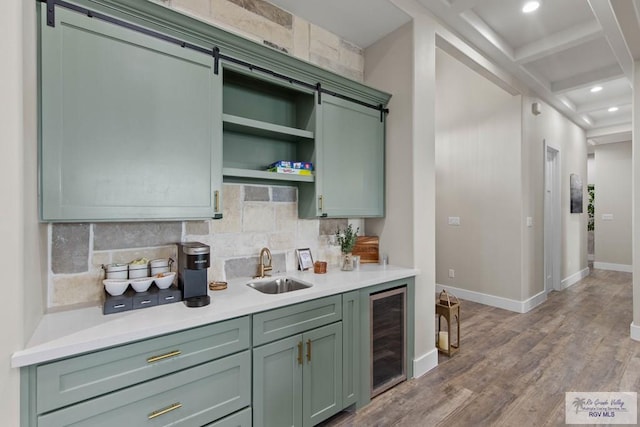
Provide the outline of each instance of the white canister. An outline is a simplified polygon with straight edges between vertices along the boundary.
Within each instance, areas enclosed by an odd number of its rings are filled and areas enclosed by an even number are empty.
[[[151,276],[155,276],[159,274],[164,273],[170,272],[172,262],[174,261],[170,258],[157,259],[151,260],[149,264],[151,269]]]
[[[103,269],[105,270],[106,274],[106,279],[127,279],[128,275],[128,264],[115,263],[113,264],[103,265]]]
[[[129,267],[128,275],[130,279],[149,277],[149,273],[148,264],[130,264]]]

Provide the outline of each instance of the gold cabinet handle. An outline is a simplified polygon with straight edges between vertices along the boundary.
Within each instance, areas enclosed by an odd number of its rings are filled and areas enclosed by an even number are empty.
[[[147,360],[147,363],[152,363],[169,358],[177,356],[181,354],[181,350],[177,350],[161,355],[149,357]]]
[[[214,192],[214,212],[219,212],[219,191],[217,190],[215,191]]]
[[[310,339],[308,339],[307,342],[307,361],[309,362],[311,361],[312,343]]]
[[[181,403],[177,402],[167,407],[153,412],[148,415],[148,419],[150,420],[163,415],[180,408],[183,406]]]
[[[323,197],[321,194],[318,198],[318,207],[321,212],[323,209]]]
[[[303,344],[301,340],[298,344],[298,355],[297,360],[300,365],[304,364],[303,363]]]

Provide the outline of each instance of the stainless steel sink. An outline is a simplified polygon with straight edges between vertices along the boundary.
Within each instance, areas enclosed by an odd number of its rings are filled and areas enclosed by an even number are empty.
[[[261,279],[248,283],[246,285],[266,294],[276,294],[285,293],[308,288],[312,286],[287,277],[279,277],[281,278],[265,279]]]

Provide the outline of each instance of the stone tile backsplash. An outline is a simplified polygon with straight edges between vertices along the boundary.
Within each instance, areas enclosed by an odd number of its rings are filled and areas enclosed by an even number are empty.
[[[161,246],[180,241],[182,234],[182,223],[178,222],[162,222],[140,223],[98,223],[93,225],[93,235],[94,233],[93,246],[94,250],[112,250],[139,247],[139,248]]]
[[[217,26],[236,33],[260,43],[277,48],[304,60],[357,81],[363,81],[364,57],[362,49],[328,31],[321,28],[301,18],[279,8],[264,0],[165,0],[159,2],[169,7],[212,23]]]
[[[89,256],[90,224],[54,224],[52,232],[51,249],[51,269],[53,273],[78,273],[87,271]]]
[[[261,247],[269,247],[273,256],[273,274],[297,269],[296,248],[311,248],[314,260],[324,260],[337,267],[340,248],[329,245],[329,236],[335,233],[337,227],[345,228],[347,219],[298,219],[297,187],[225,184],[223,188],[224,215],[221,220],[77,224],[50,224],[50,236],[49,309],[98,302],[102,296],[104,272],[101,266],[111,263],[126,263],[138,258],[170,258],[177,260],[177,241],[200,241],[211,246],[211,266],[208,272],[210,280],[227,280],[239,277],[251,277],[257,273],[258,257]]]

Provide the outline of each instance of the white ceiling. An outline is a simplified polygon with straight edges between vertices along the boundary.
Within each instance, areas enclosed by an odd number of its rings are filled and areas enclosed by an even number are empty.
[[[493,62],[515,77],[540,97],[587,130],[589,141],[596,144],[627,140],[631,139],[631,84],[633,60],[640,60],[640,0],[543,0],[539,10],[530,14],[520,12],[525,0],[415,0],[469,44]],[[410,20],[410,16],[394,5],[392,0],[269,0],[274,4],[335,33],[361,47],[365,48]],[[604,87],[600,92],[591,93],[590,88],[596,85]],[[614,112],[607,111],[612,105],[619,108]]]

